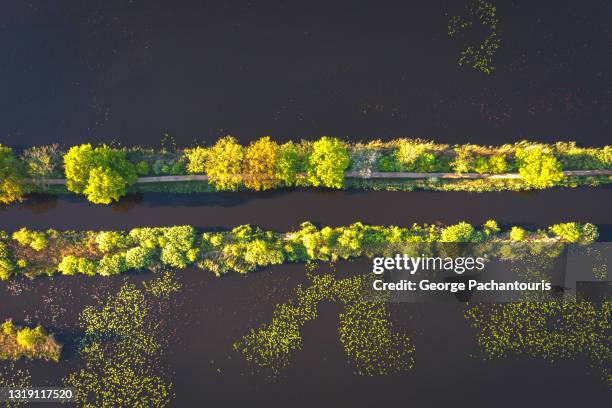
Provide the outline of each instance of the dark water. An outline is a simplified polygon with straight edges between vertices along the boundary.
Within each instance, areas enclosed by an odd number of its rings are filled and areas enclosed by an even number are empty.
[[[464,42],[447,39],[447,16],[462,13],[463,1],[326,1],[290,2],[268,1],[38,1],[2,3],[0,22],[0,143],[17,147],[56,142],[64,144],[118,140],[127,145],[157,146],[166,132],[181,146],[231,133],[244,142],[268,134],[280,140],[318,137],[323,134],[354,139],[421,137],[447,142],[502,143],[525,139],[545,141],[572,140],[591,145],[609,144],[611,130],[612,3],[605,0],[565,1],[495,1],[500,19],[499,35],[503,43],[495,59],[496,71],[490,76],[457,65],[456,58]],[[303,267],[292,265],[265,270],[247,278],[232,275],[219,280],[198,270],[181,273],[184,288],[179,302],[171,310],[176,331],[165,358],[177,395],[174,407],[224,406],[342,406],[371,407],[394,403],[417,406],[604,407],[611,394],[597,372],[580,359],[549,363],[536,359],[514,357],[492,361],[479,360],[473,333],[462,316],[465,306],[458,303],[404,304],[393,309],[396,320],[409,332],[417,349],[414,370],[400,376],[364,378],[354,376],[337,341],[337,305],[323,304],[319,318],[304,328],[304,349],[296,355],[286,376],[275,381],[251,375],[243,362],[230,352],[230,345],[253,326],[269,321],[275,305],[288,299],[294,285],[305,280]],[[306,219],[324,225],[342,225],[357,221],[375,224],[452,223],[462,220],[479,224],[492,217],[501,223],[538,227],[569,220],[597,223],[605,240],[612,240],[611,188],[580,189],[525,193],[494,193],[292,192],[179,195],[147,194],[110,206],[96,206],[74,196],[35,199],[0,210],[0,228],[116,229],[140,226],[188,224],[204,228],[226,228],[248,223],[280,231],[288,230]],[[115,291],[122,279],[76,278],[44,278],[18,285],[22,291],[14,294],[0,282],[0,317],[47,325],[66,343],[66,359],[60,363],[19,363],[31,367],[34,384],[54,385],[79,363],[71,355],[77,316],[84,306]],[[147,278],[142,275],[129,275],[133,282]]]
[[[16,146],[57,142],[65,144],[118,140],[127,145],[139,144],[157,146],[165,132],[175,137],[179,145],[188,145],[195,139],[209,142],[230,132],[244,141],[268,134],[281,140],[318,137],[323,134],[360,139],[403,137],[426,137],[446,142],[503,143],[525,138],[544,141],[575,139],[584,144],[609,144],[612,106],[611,79],[612,3],[605,0],[561,1],[557,0],[527,1],[495,0],[500,20],[498,34],[503,43],[495,58],[496,71],[490,76],[456,64],[461,48],[482,39],[477,29],[463,40],[450,40],[447,35],[448,16],[462,13],[466,2],[449,0],[388,1],[352,0],[294,2],[233,0],[225,1],[56,1],[3,2],[0,18],[0,142]]]
[[[226,193],[181,195],[177,194],[146,194],[125,199],[117,204],[106,206],[91,204],[79,196],[36,197],[25,202],[0,209],[0,224],[3,229],[14,230],[25,226],[38,229],[124,229],[143,226],[191,225],[202,228],[229,228],[244,224],[251,224],[278,231],[288,231],[306,220],[323,225],[345,225],[359,221],[371,224],[410,225],[414,223],[441,223],[448,224],[464,221],[479,225],[492,218],[503,224],[521,225],[536,228],[567,221],[590,222],[600,226],[602,233],[608,235],[611,219],[612,188],[596,188],[556,189],[524,193],[507,192],[485,193],[447,192],[327,191],[305,190],[262,193]]]
[[[416,348],[415,368],[403,374],[377,377],[361,377],[354,374],[338,340],[338,313],[343,310],[338,304],[321,303],[318,318],[306,324],[303,330],[303,349],[293,355],[291,365],[278,379],[254,374],[241,357],[231,351],[231,344],[247,333],[249,329],[270,321],[275,305],[293,298],[292,291],[297,284],[305,282],[304,268],[298,265],[285,265],[243,277],[234,274],[218,279],[202,271],[190,269],[177,273],[184,286],[177,302],[173,302],[168,312],[171,331],[164,361],[167,374],[175,385],[176,399],[172,405],[177,407],[220,406],[252,407],[271,406],[323,407],[341,406],[372,407],[387,403],[410,404],[417,406],[458,406],[489,407],[542,406],[547,407],[604,406],[611,393],[597,369],[590,368],[585,358],[564,359],[551,363],[538,358],[512,356],[495,360],[484,360],[476,344],[475,334],[463,316],[466,306],[459,303],[405,303],[390,306],[396,329],[407,332]],[[76,316],[83,307],[117,290],[122,279],[57,277],[49,280],[44,278],[18,285],[22,292],[9,296],[6,288],[0,284],[0,293],[3,297],[2,312],[12,316],[19,322],[30,319],[50,326],[66,344],[64,359],[60,364],[40,362],[20,364],[31,368],[35,384],[57,385],[62,377],[79,365],[71,355]],[[337,268],[340,274],[344,269],[363,270],[371,266],[367,261],[340,264]],[[128,280],[137,283],[150,275],[131,275]]]

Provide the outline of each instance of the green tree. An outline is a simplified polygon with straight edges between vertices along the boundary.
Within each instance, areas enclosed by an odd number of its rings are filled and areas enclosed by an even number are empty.
[[[289,142],[280,146],[278,152],[275,170],[275,174],[277,179],[287,186],[293,186],[296,182],[299,169],[299,157],[297,148],[293,142]]]
[[[276,177],[275,170],[279,147],[277,143],[271,140],[269,136],[261,138],[255,142],[250,144],[246,150],[244,164],[245,176],[244,183],[246,187],[257,191],[270,189],[276,186],[279,180]]]
[[[22,164],[15,156],[12,149],[0,144],[0,204],[10,204],[16,201],[20,201],[26,190],[25,185],[25,170]]]
[[[93,149],[90,144],[71,147],[64,157],[64,163],[68,189],[78,194],[85,194],[90,202],[102,204],[108,204],[126,194],[128,186],[132,185],[137,180],[137,175],[135,165],[129,162],[126,157],[126,152],[103,145]]]
[[[530,150],[518,149],[515,155],[518,165],[519,174],[528,186],[541,189],[551,187],[555,185],[563,179],[562,169],[560,164],[553,154],[544,151],[541,149],[535,148]]]
[[[243,162],[244,156],[243,148],[232,136],[227,136],[218,140],[216,144],[210,148],[208,157],[205,163],[205,169],[211,183],[213,183],[218,190],[236,190],[242,181]]]
[[[349,163],[349,155],[346,148],[340,140],[324,136],[313,144],[312,151],[307,158],[307,177],[309,182],[315,187],[322,186],[333,188],[341,188],[344,180],[344,172]]]

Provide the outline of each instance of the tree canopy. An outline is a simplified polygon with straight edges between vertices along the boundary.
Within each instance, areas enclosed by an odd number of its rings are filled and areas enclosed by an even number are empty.
[[[541,149],[534,148],[529,150],[517,149],[515,156],[517,160],[519,173],[528,185],[535,188],[545,188],[552,187],[563,179],[563,175],[561,165],[552,153],[548,153]]]
[[[244,154],[243,148],[232,136],[227,136],[218,140],[216,144],[209,149],[208,156],[204,167],[209,179],[215,186],[219,190],[236,190],[242,182],[242,177]]]
[[[307,177],[309,182],[315,187],[322,186],[333,188],[341,188],[344,180],[344,172],[348,166],[349,162],[349,155],[347,149],[340,140],[324,136],[313,144],[312,150],[307,159]]]
[[[16,201],[20,201],[25,192],[25,172],[22,164],[16,158],[11,148],[4,146],[0,144],[0,203],[5,204],[10,204]]]
[[[244,164],[245,174],[244,183],[245,187],[258,191],[270,189],[278,185],[279,181],[276,177],[275,170],[279,147],[277,143],[271,140],[269,136],[261,138],[255,142],[250,144],[246,150]]]
[[[126,157],[126,152],[103,145],[95,148],[88,144],[71,147],[64,157],[64,163],[68,189],[78,194],[85,194],[89,201],[100,204],[108,204],[126,194],[128,186],[132,185],[137,179],[135,165],[129,162]]]

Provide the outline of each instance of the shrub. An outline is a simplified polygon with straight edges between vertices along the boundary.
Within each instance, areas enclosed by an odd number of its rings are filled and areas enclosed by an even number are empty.
[[[11,277],[12,273],[15,271],[16,267],[15,263],[13,261],[10,253],[9,248],[5,243],[0,241],[0,280],[6,280]]]
[[[469,146],[461,146],[454,149],[455,154],[455,158],[450,164],[454,171],[458,174],[469,172],[473,168],[475,159]]]
[[[141,247],[136,247],[128,250],[125,257],[126,262],[126,266],[131,269],[144,269],[151,265],[154,259],[155,250]]]
[[[127,270],[125,258],[125,254],[106,255],[100,260],[98,268],[98,273],[103,276],[108,276],[121,274]]]
[[[250,144],[245,153],[244,166],[245,176],[244,183],[245,187],[258,191],[265,190],[275,187],[278,183],[275,172],[276,168],[276,163],[279,149],[278,144],[271,140],[269,136],[261,138],[255,142]]]
[[[597,228],[592,224],[589,223],[585,224],[580,224],[573,222],[561,223],[549,227],[550,232],[564,241],[571,242],[582,242],[587,243],[595,241],[598,236]]]
[[[341,188],[344,180],[344,172],[349,163],[349,155],[344,145],[337,139],[324,136],[313,144],[313,148],[308,157],[307,164],[307,179],[314,187],[323,186],[333,188]]]
[[[133,243],[130,237],[124,233],[115,231],[101,231],[96,236],[95,241],[101,251],[106,253],[118,249],[125,249],[129,247]]]
[[[173,244],[168,244],[163,247],[160,258],[163,263],[168,265],[174,267],[182,269],[188,265],[189,261],[186,255],[186,251],[182,250]]]
[[[188,174],[201,174],[205,173],[206,169],[206,163],[208,156],[208,150],[204,147],[197,146],[193,148],[184,150],[184,156],[187,160],[187,164],[186,168]]]
[[[205,169],[211,183],[219,190],[236,190],[239,186],[242,180],[243,162],[244,156],[243,147],[237,143],[236,139],[230,136],[227,136],[218,140],[216,144],[210,148],[208,157],[205,163]]]
[[[460,222],[460,223],[446,227],[441,231],[440,242],[476,242],[478,239],[478,234],[473,226],[465,222]]]
[[[475,159],[474,164],[474,170],[478,173],[482,174],[486,173],[495,174],[499,174],[503,173],[507,171],[507,164],[506,160],[505,155],[494,155],[492,156],[479,156]]]
[[[282,264],[284,261],[284,256],[282,250],[274,244],[261,239],[257,239],[247,244],[244,253],[244,260],[253,266],[252,267],[278,264]]]
[[[0,333],[4,334],[5,335],[12,335],[17,331],[16,327],[11,320],[6,321],[0,325]]]
[[[57,267],[58,271],[64,275],[75,275],[79,270],[79,260],[75,256],[71,255],[66,255],[62,260]]]
[[[31,231],[26,228],[21,228],[21,229],[13,233],[12,238],[24,246],[30,246],[33,250],[39,251],[45,249],[48,245],[48,238],[44,232],[36,231]]]
[[[0,144],[0,204],[10,204],[16,201],[20,201],[25,193],[25,170],[23,165],[15,157],[11,148],[4,146]]]
[[[45,343],[47,337],[41,326],[39,326],[34,329],[32,329],[25,327],[21,329],[17,332],[16,339],[18,345],[27,349],[30,349],[39,345]]]
[[[517,160],[519,173],[522,178],[528,186],[535,188],[545,188],[552,187],[563,179],[563,175],[560,164],[552,154],[536,148],[526,150],[518,148],[515,156]]]
[[[483,232],[488,236],[493,235],[499,232],[500,230],[498,223],[494,220],[487,220],[483,225]]]
[[[135,170],[138,176],[147,176],[149,173],[149,166],[147,162],[145,161],[139,161],[135,166]]]
[[[511,241],[520,242],[525,240],[526,232],[523,228],[517,226],[513,226],[515,227],[512,227],[510,233],[509,232],[509,237]]]
[[[84,258],[79,258],[78,261],[78,271],[83,274],[88,276],[92,276],[96,274],[97,265],[94,261]]]

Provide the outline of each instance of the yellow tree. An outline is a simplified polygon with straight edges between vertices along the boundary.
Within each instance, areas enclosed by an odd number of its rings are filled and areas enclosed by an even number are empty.
[[[279,148],[277,143],[271,140],[269,136],[261,138],[255,142],[250,144],[246,150],[244,167],[245,169],[245,176],[244,183],[246,187],[257,191],[270,189],[278,185],[279,181],[276,176],[275,172],[278,153]]]
[[[243,148],[232,136],[227,136],[218,140],[217,143],[210,148],[205,165],[206,174],[218,190],[236,190],[242,181],[242,176],[244,155]]]

